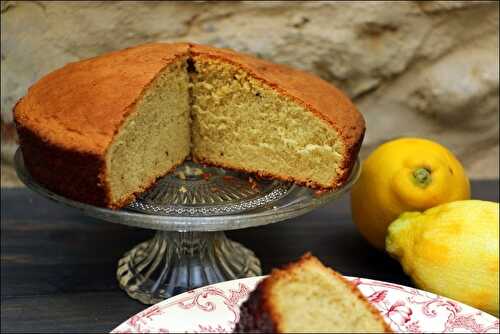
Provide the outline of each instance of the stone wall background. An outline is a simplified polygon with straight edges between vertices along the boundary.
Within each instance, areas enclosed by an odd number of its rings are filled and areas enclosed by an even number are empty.
[[[367,120],[367,133],[362,152],[363,157],[384,141],[401,136],[419,136],[438,141],[451,149],[463,163],[472,178],[499,178],[499,4],[495,1],[359,2],[225,2],[207,1],[185,2],[98,2],[1,1],[1,108],[2,130],[2,186],[18,184],[10,166],[15,144],[11,110],[17,99],[24,95],[28,87],[43,75],[69,62],[97,55],[104,52],[152,41],[190,41],[231,48],[274,61],[291,65],[314,73],[343,89],[354,101]]]

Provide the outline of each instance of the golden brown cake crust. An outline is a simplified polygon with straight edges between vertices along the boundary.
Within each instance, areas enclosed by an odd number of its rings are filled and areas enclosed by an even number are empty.
[[[311,75],[282,65],[277,65],[231,51],[186,43],[169,44],[161,43],[152,43],[109,53],[93,58],[69,64],[43,77],[29,89],[27,95],[18,101],[14,109],[15,120],[19,131],[20,144],[27,168],[39,182],[49,189],[69,198],[91,204],[116,208],[123,207],[134,198],[134,193],[118,203],[112,203],[109,188],[106,181],[105,154],[119,128],[129,113],[133,111],[136,103],[161,70],[179,58],[200,54],[229,61],[243,68],[256,78],[262,80],[282,94],[292,97],[313,112],[333,125],[341,135],[346,149],[344,160],[334,187],[342,185],[349,175],[363,138],[364,120],[346,96],[335,88],[322,80]],[[155,183],[153,178],[144,189]],[[289,179],[288,175],[279,177],[283,179]],[[304,183],[309,186],[316,185]]]
[[[319,266],[324,267],[322,263],[308,252],[297,261],[291,263],[280,269],[273,269],[271,275],[264,279],[251,294],[248,300],[242,305],[241,310],[240,320],[236,326],[234,332],[257,332],[268,333],[270,332],[281,333],[285,332],[278,326],[281,322],[280,315],[273,303],[271,297],[271,289],[276,282],[286,277],[291,271],[302,268],[308,262],[314,262]],[[353,294],[367,306],[375,318],[382,324],[385,333],[392,333],[393,331],[376,308],[368,302],[355,285],[351,283],[341,275],[331,269],[326,267],[326,268],[335,278],[344,282],[350,289]]]
[[[109,206],[109,199],[106,188],[101,182],[100,175],[104,168],[104,162],[101,156],[94,153],[84,152],[68,149],[55,145],[48,141],[41,140],[39,136],[30,129],[18,123],[17,128],[18,132],[25,165],[33,178],[48,189],[58,194],[62,194],[66,197],[74,200],[98,206]]]

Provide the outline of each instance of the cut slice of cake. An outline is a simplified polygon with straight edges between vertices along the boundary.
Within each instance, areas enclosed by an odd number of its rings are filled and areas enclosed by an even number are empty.
[[[186,43],[169,44],[153,43],[130,48],[69,64],[47,75],[33,85],[15,107],[14,114],[25,164],[34,179],[50,190],[71,199],[99,206],[118,208],[125,206],[156,181],[190,156],[198,162],[225,167],[322,189],[336,189],[345,183],[355,162],[363,138],[365,127],[363,118],[347,97],[330,84],[310,74],[228,50]]]
[[[323,332],[392,332],[377,309],[366,300],[359,290],[342,276],[331,269],[326,267],[316,258],[308,253],[299,260],[282,269],[274,269],[270,276],[263,280],[251,294],[249,298],[240,308],[240,318],[233,332],[291,333],[296,332],[318,333]]]

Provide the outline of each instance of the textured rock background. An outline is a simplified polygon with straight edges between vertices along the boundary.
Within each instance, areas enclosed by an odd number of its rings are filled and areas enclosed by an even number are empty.
[[[370,2],[227,2],[131,2],[113,3],[97,2],[53,3],[42,1],[1,1],[1,106],[2,128],[2,185],[15,184],[10,164],[12,151],[12,108],[17,99],[25,94],[27,88],[44,74],[69,62],[149,41],[191,41],[231,48],[313,72],[343,89],[355,102],[366,118],[368,129],[362,153],[363,157],[382,142],[400,136],[421,136],[435,140],[449,147],[459,156],[472,178],[499,177],[499,5],[494,1],[448,1],[380,3]]]

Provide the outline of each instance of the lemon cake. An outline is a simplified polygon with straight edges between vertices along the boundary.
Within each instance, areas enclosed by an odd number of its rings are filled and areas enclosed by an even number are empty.
[[[316,258],[310,254],[306,254],[299,260],[282,269],[274,269],[270,276],[264,279],[250,295],[240,308],[240,317],[233,332],[291,333],[296,332],[318,333],[325,332],[329,333],[336,332],[346,333],[351,332],[374,332],[378,333],[387,332],[392,332],[377,309],[366,300],[359,290],[342,276],[331,269],[326,267]]]
[[[93,58],[69,64],[45,76],[31,87],[13,109],[25,164],[32,176],[45,187],[70,199],[104,207],[119,208],[124,206],[187,158],[206,164],[239,170],[321,189],[334,189],[344,184],[353,166],[366,129],[363,118],[348,98],[332,85],[310,74],[229,50],[188,43],[152,43],[109,53]]]

